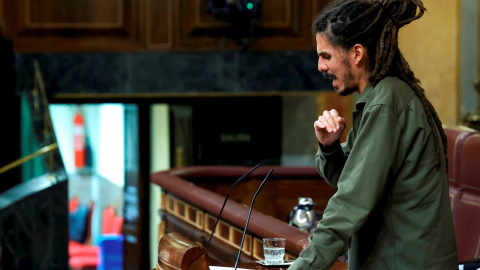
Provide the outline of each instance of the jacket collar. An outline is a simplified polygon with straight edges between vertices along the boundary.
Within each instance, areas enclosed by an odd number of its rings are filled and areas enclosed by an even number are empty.
[[[369,83],[368,83],[360,95],[355,105],[356,111],[362,111],[365,106],[365,105],[373,91],[373,86]]]

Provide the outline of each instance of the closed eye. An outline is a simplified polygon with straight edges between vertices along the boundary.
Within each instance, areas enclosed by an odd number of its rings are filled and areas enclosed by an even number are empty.
[[[322,58],[326,60],[330,60],[331,59],[331,55],[327,53],[323,52],[319,52],[321,53],[318,53],[319,58]]]

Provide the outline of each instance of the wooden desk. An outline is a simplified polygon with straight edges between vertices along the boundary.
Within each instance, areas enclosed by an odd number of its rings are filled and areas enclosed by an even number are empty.
[[[268,270],[285,270],[289,267],[286,266],[280,267],[268,267],[261,265],[257,263],[240,263],[237,268],[249,269]],[[332,270],[347,270],[348,268],[348,263],[344,262],[337,262],[329,269]],[[228,267],[234,267],[234,265],[225,266],[227,265],[223,265],[221,266]]]
[[[152,174],[151,182],[162,187],[162,199],[160,211],[162,222],[159,226],[159,237],[174,231],[201,246],[206,246],[216,220],[225,199],[225,195],[233,182],[240,176],[246,173],[251,168],[232,166],[198,166],[200,167],[181,168]],[[305,168],[285,167],[275,166],[269,184],[263,189],[264,203],[260,195],[255,203],[259,211],[253,209],[247,230],[239,263],[243,265],[251,263],[252,269],[264,269],[273,270],[281,268],[264,267],[254,262],[263,259],[263,237],[282,237],[286,239],[286,250],[285,259],[290,260],[296,258],[308,241],[309,234],[289,225],[286,221],[290,211],[297,202],[299,196],[320,196],[315,198],[315,202],[325,205],[328,200],[335,190],[322,180],[314,167]],[[249,211],[249,206],[251,196],[245,194],[253,194],[259,183],[266,175],[270,167],[261,167],[244,180],[235,188],[226,204],[221,218],[208,251],[208,265],[226,266],[230,267],[234,266]],[[264,201],[278,201],[274,209],[285,209],[282,213],[269,212]],[[343,270],[348,268],[346,263],[337,262],[331,269],[336,270]],[[303,182],[306,188],[301,188],[298,193],[292,192]],[[278,195],[276,200],[269,196],[274,193]],[[285,202],[284,198],[291,198],[291,202]]]
[[[237,268],[249,269],[268,270],[285,270],[289,267],[266,267],[261,265],[257,263],[241,263]],[[347,270],[348,268],[348,263],[344,262],[337,262],[329,269],[332,270]],[[233,266],[223,266],[226,267],[235,267]],[[159,270],[155,268],[151,270]]]
[[[151,177],[151,182],[162,187],[162,198],[160,213],[162,222],[159,226],[159,236],[172,232],[176,232],[195,242],[205,245],[210,236],[212,230],[225,199],[225,195],[233,182],[252,168],[234,166],[198,166],[200,167],[183,168],[154,173]],[[240,261],[247,262],[263,259],[262,237],[282,237],[286,239],[286,249],[285,260],[295,259],[308,241],[309,234],[292,226],[288,225],[288,216],[290,211],[298,201],[298,196],[311,196],[310,192],[325,195],[314,199],[319,204],[325,204],[335,190],[322,180],[314,167],[302,168],[276,166],[270,180],[254,204],[262,211],[252,210]],[[250,201],[243,201],[251,198],[248,194],[253,194],[259,183],[267,174],[270,167],[260,167],[235,188],[225,206],[221,219],[216,228],[215,234],[208,251],[209,265],[233,265],[240,245],[248,214]],[[284,209],[281,214],[276,214],[267,210],[265,201],[277,201],[270,197],[274,192],[278,201],[274,209]],[[301,183],[305,183],[309,188],[302,188],[297,194],[291,191]],[[219,187],[228,189],[215,192]],[[287,197],[291,199],[288,203],[283,200]],[[233,198],[243,198],[239,202]]]

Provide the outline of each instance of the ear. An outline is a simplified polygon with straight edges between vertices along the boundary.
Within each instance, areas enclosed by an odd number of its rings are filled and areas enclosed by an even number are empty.
[[[359,44],[355,44],[351,49],[350,52],[351,58],[356,65],[359,65],[367,60],[367,56],[365,47],[363,45]]]

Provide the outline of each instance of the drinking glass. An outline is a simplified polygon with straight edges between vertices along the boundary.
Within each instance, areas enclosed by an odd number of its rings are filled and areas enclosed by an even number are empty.
[[[274,265],[283,264],[284,260],[285,250],[285,244],[286,242],[284,238],[263,238],[263,246],[264,252],[265,264],[270,265]]]

